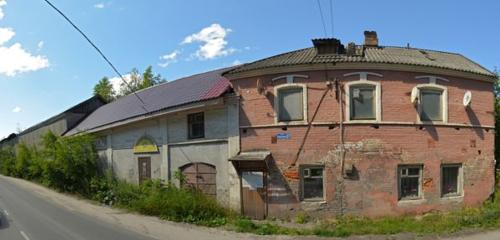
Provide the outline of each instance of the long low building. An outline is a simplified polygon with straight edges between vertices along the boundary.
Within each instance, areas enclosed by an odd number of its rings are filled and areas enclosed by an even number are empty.
[[[231,69],[221,69],[199,74],[158,85],[136,92],[137,96],[129,95],[103,106],[95,111],[73,129],[65,136],[86,132],[98,136],[97,147],[103,169],[111,169],[116,176],[133,183],[138,183],[150,179],[159,179],[179,183],[179,179],[175,178],[176,172],[181,172],[186,178],[186,184],[199,188],[205,193],[215,197],[224,205],[239,209],[239,176],[228,159],[239,153],[238,98],[234,95],[229,81],[220,74]],[[142,101],[138,100],[137,95]]]

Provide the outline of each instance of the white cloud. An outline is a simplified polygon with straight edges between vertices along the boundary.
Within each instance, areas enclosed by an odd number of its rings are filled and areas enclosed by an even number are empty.
[[[236,60],[232,62],[232,66],[235,66],[240,65],[243,63],[239,60]]]
[[[12,29],[8,28],[0,28],[0,46],[9,41],[15,34],[15,33]]]
[[[213,59],[217,57],[229,55],[237,50],[230,48],[226,48],[228,43],[225,39],[228,33],[230,33],[232,30],[228,28],[224,28],[220,25],[216,23],[204,28],[199,32],[186,37],[181,44],[189,44],[197,42],[201,43],[198,49],[194,55],[200,60],[209,59]]]
[[[160,60],[162,60],[162,62],[158,64],[159,66],[164,68],[168,66],[172,63],[173,63],[177,62],[177,58],[180,52],[179,50],[174,50],[174,51],[168,54],[164,55],[160,57]]]
[[[2,7],[6,5],[7,4],[6,0],[0,0],[0,20],[4,18],[4,13]]]
[[[18,106],[17,106],[11,111],[14,113],[18,113],[22,111],[22,109]]]
[[[94,8],[101,9],[105,8],[105,4],[101,2],[102,3],[98,3],[94,5]]]
[[[42,49],[44,45],[44,41],[40,41],[37,45],[37,51],[43,50]]]
[[[9,46],[5,45],[15,36],[14,30],[10,28],[0,28],[0,74],[4,74],[8,76],[14,76],[19,73],[27,72],[31,71],[35,71],[49,66],[49,62],[47,58],[43,56],[39,55],[35,56],[25,50],[20,43],[16,42]],[[4,14],[1,7],[6,5],[6,0],[0,0],[0,19],[4,18]]]
[[[122,82],[123,82],[121,78],[119,77],[114,77],[109,79],[110,83],[111,83],[116,94],[121,94],[121,90],[120,92]],[[126,75],[123,75],[125,81],[130,82],[131,80],[131,74],[124,74]]]

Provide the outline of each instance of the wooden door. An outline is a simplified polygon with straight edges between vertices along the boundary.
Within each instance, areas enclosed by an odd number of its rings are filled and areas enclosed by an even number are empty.
[[[138,158],[139,170],[139,184],[142,184],[143,182],[151,179],[151,158],[149,157],[140,157]]]
[[[216,170],[215,166],[203,163],[193,163],[185,166],[181,168],[182,172],[185,177],[185,185],[195,188],[199,190],[206,195],[216,197],[217,190],[216,189]]]
[[[264,219],[267,214],[267,209],[266,204],[267,200],[267,196],[266,177],[264,172],[260,171],[243,171],[241,175],[242,181],[242,206],[243,214],[251,218],[256,219]]]

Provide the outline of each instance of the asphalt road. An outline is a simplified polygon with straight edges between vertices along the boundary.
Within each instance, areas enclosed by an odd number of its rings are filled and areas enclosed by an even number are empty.
[[[79,213],[53,203],[48,200],[42,198],[37,193],[31,192],[3,179],[0,179],[0,240],[89,240],[114,239],[118,240],[147,239],[152,239],[147,237],[115,225],[97,220],[89,216]]]

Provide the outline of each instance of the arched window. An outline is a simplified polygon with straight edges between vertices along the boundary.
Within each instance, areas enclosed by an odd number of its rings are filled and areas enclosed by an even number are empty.
[[[156,144],[152,138],[148,136],[143,136],[138,140],[134,146],[133,150],[135,154],[142,153],[157,153],[159,150]]]
[[[205,194],[211,196],[216,197],[216,167],[212,165],[204,163],[191,163],[187,164],[180,168],[181,172],[185,178],[183,185],[195,188],[199,190]]]

